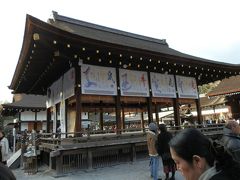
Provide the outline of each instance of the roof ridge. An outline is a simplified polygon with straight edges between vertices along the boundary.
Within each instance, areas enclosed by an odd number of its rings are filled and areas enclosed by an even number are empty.
[[[59,13],[55,11],[53,11],[53,17],[55,21],[61,21],[77,25],[84,26],[89,28],[96,29],[102,31],[103,31],[120,35],[134,38],[138,39],[152,42],[167,46],[168,48],[168,42],[167,44],[166,39],[158,39],[151,37],[146,36],[133,33],[108,27],[107,26],[99,25],[97,24],[84,21],[72,18],[57,14]]]

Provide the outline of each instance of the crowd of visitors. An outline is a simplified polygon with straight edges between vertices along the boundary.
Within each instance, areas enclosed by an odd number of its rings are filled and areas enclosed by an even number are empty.
[[[181,130],[176,136],[172,137],[172,133],[168,132],[166,126],[163,124],[158,125],[154,123],[149,123],[149,130],[147,134],[147,138],[148,150],[150,158],[150,175],[155,180],[159,179],[158,175],[159,161],[159,156],[162,159],[164,170],[166,180],[174,180],[175,173],[176,169],[180,171],[186,180],[239,180],[240,174],[240,127],[237,121],[233,120],[228,120],[224,128],[224,133],[222,138],[214,141],[203,134],[197,129],[191,127]]]
[[[147,140],[148,150],[150,158],[150,172],[151,178],[152,176],[154,180],[158,180],[159,162],[159,156],[161,156],[163,162],[165,177],[166,175],[166,180],[174,180],[175,170],[176,167],[174,162],[171,156],[170,151],[169,144],[168,144],[172,137],[171,133],[168,132],[166,127],[164,124],[160,124],[159,128],[155,123],[150,123],[149,126],[149,130],[147,134]],[[171,171],[171,178],[169,178],[169,174]]]

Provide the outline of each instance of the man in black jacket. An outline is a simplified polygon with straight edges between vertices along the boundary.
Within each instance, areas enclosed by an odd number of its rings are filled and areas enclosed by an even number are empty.
[[[236,161],[240,162],[240,127],[236,120],[231,120],[229,121],[228,121],[224,129],[223,142],[224,146],[227,150],[233,157]]]

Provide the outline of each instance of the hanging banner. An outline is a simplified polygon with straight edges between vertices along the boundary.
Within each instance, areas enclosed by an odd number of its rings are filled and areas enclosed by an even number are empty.
[[[75,70],[76,69],[72,68],[70,70],[66,72],[63,76],[63,98],[64,100],[74,95],[75,79]]]
[[[176,78],[177,88],[179,98],[185,98],[198,99],[198,91],[196,81],[197,80],[193,77],[178,76],[177,74]]]
[[[81,67],[81,80],[82,94],[88,94],[107,95],[117,95],[116,75],[116,70],[115,68],[107,67],[96,66],[84,64]]]
[[[66,126],[65,111],[65,102],[63,99],[60,104],[60,132],[62,133],[66,133]],[[61,134],[61,138],[66,138],[66,134]]]
[[[126,96],[137,96],[148,97],[149,95],[149,84],[148,79],[147,72],[139,71],[135,71],[123,69],[119,69],[120,84],[121,94],[121,95]]]
[[[151,83],[152,95],[154,97],[163,97],[176,98],[176,92],[174,76],[172,75],[156,73],[151,72],[150,75],[151,79]]]
[[[56,109],[55,105],[54,104],[53,109],[52,114],[51,114],[53,122],[53,128],[52,132],[55,133],[56,133],[57,126],[57,122]]]
[[[53,106],[54,102],[53,104],[53,92],[52,87],[49,87],[47,90],[47,94],[46,107],[48,108],[52,106]]]
[[[62,97],[61,98],[62,94],[62,77],[61,77],[56,81],[52,84],[53,89],[52,87],[53,100],[54,104],[56,104],[60,102]]]
[[[56,103],[60,102],[60,95],[58,98],[57,94],[59,90],[60,86],[59,88],[60,85],[57,84],[60,82],[55,81],[47,90],[47,100],[46,104],[47,108],[48,108],[55,105]]]

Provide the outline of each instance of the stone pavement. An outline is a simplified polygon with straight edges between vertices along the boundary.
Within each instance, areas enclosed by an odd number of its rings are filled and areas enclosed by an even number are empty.
[[[23,170],[19,169],[13,171],[17,178],[17,180],[49,180],[53,179],[62,180],[80,180],[78,179],[85,180],[151,180],[150,176],[149,165],[149,160],[147,159],[142,159],[132,163],[132,162],[116,165],[114,166],[95,169],[87,170],[83,170],[72,173],[66,174],[63,176],[59,177],[55,177],[53,173],[53,171],[48,170],[48,166],[44,166],[40,168],[38,173],[34,175],[30,175],[26,174]],[[162,163],[160,162],[159,174],[164,180],[164,175],[162,171]],[[182,180],[184,179],[179,172],[177,172],[175,178],[177,180]]]

